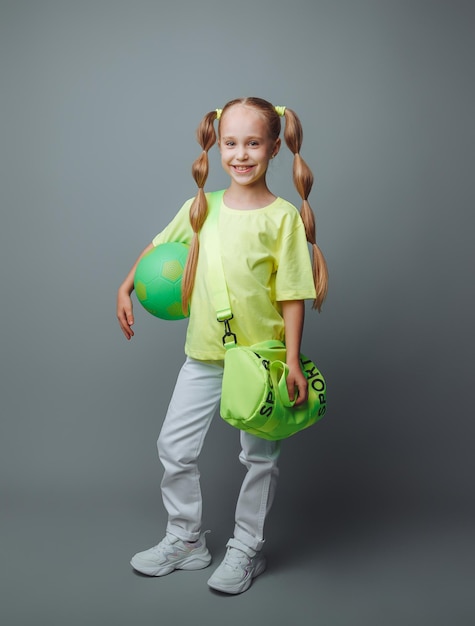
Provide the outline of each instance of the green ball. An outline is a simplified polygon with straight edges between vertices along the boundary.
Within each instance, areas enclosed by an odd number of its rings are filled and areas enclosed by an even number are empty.
[[[156,317],[167,320],[176,320],[183,319],[188,316],[183,313],[181,301],[182,293],[182,278],[190,246],[177,242],[169,242],[158,245],[141,258],[137,266],[134,278],[134,287],[138,301],[150,313]]]

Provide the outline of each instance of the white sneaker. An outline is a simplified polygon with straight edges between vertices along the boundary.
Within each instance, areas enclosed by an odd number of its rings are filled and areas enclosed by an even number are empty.
[[[235,546],[239,544],[234,539],[230,539],[227,544],[227,552],[222,562],[208,581],[208,585],[212,588],[219,591],[230,594],[238,594],[247,590],[252,585],[252,580],[263,572],[266,567],[266,562],[264,557],[257,551],[251,556]]]
[[[130,562],[134,569],[144,574],[151,576],[162,576],[168,574],[176,569],[187,570],[196,570],[206,568],[211,562],[212,558],[206,546],[205,535],[203,532],[197,542],[189,542],[183,541],[168,532],[164,539],[157,545],[145,551],[140,552],[134,555]]]

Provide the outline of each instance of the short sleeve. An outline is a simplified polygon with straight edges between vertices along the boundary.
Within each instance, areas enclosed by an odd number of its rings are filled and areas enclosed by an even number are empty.
[[[185,202],[172,220],[161,232],[156,235],[152,241],[154,246],[168,242],[179,242],[187,244],[191,243],[193,232],[189,218],[189,212],[193,199],[193,197]]]
[[[283,231],[280,247],[275,283],[276,301],[308,299],[314,299],[316,295],[308,244],[306,238],[304,226],[299,213],[291,223],[291,230]]]

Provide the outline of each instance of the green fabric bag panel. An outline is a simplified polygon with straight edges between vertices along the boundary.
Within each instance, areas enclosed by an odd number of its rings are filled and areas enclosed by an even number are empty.
[[[314,363],[304,355],[300,354],[300,364],[308,382],[308,401],[297,407],[290,401],[286,383],[286,379],[289,370],[285,361],[286,351],[283,342],[272,340],[246,347],[233,343],[226,345],[226,350],[220,410],[221,417],[232,426],[268,440],[277,440],[287,438],[315,423],[324,416],[326,409],[326,384],[323,376]]]

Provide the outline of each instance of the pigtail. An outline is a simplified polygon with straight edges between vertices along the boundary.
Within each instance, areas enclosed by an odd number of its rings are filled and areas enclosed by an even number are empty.
[[[316,233],[315,216],[309,204],[308,199],[314,180],[313,174],[305,161],[299,154],[303,139],[303,130],[298,116],[289,108],[285,108],[285,121],[284,138],[288,147],[294,155],[293,168],[293,178],[294,184],[303,201],[300,212],[305,229],[307,240],[312,245],[312,260],[313,274],[316,292],[316,298],[312,307],[320,311],[328,289],[328,271],[326,261],[316,242]]]
[[[208,151],[216,143],[216,133],[214,127],[214,122],[217,117],[217,112],[213,111],[205,115],[205,116],[198,127],[197,132],[197,139],[202,148],[201,154],[194,162],[192,166],[192,175],[198,187],[198,191],[190,207],[190,221],[193,231],[193,235],[187,260],[184,271],[182,282],[182,307],[184,312],[188,312],[190,302],[194,284],[199,253],[199,233],[206,219],[208,211],[207,199],[205,195],[204,188],[208,175],[209,168]]]

